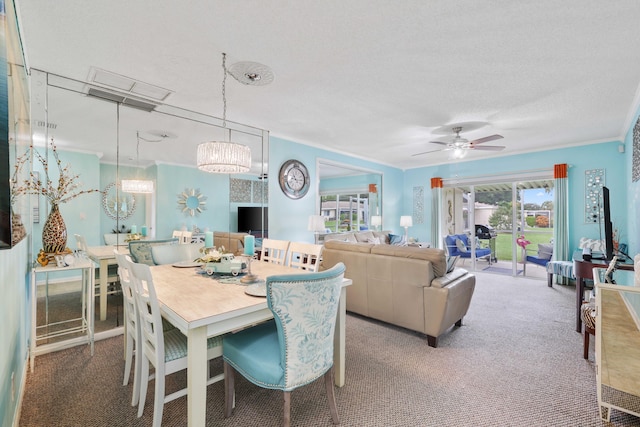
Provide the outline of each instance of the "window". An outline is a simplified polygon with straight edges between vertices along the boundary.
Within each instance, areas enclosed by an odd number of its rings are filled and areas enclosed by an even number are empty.
[[[340,232],[364,230],[369,228],[369,193],[359,193],[349,192],[347,193],[338,193],[321,195],[320,202],[320,215],[324,216],[326,228],[334,232]]]

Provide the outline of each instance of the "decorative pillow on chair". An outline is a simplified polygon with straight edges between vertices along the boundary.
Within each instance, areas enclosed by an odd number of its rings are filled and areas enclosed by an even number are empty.
[[[549,244],[538,244],[538,258],[542,259],[549,260],[552,258],[553,252],[553,245]]]
[[[468,251],[466,246],[464,242],[461,239],[457,238],[456,237],[455,243],[457,248],[459,252],[465,253]]]

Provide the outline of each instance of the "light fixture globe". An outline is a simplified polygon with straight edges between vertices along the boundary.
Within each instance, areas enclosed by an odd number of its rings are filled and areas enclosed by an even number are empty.
[[[211,141],[200,143],[197,148],[197,165],[198,169],[211,173],[245,173],[249,171],[251,166],[251,151],[248,146],[231,142]]]

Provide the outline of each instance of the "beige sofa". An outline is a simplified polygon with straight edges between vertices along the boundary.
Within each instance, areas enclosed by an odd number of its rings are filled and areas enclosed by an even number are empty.
[[[330,268],[338,262],[343,262],[346,267],[345,277],[352,279],[353,284],[347,288],[346,310],[426,334],[428,343],[432,347],[437,347],[438,337],[453,325],[461,326],[463,317],[467,313],[475,286],[475,276],[460,268],[454,268],[447,274],[447,263],[444,251],[437,249],[366,243],[354,243],[335,240],[325,241],[321,270]]]
[[[213,243],[215,247],[219,247],[223,246],[225,250],[231,253],[238,255],[243,253],[244,249],[244,237],[250,235],[246,233],[225,232],[219,231],[214,231],[213,237],[214,241]]]

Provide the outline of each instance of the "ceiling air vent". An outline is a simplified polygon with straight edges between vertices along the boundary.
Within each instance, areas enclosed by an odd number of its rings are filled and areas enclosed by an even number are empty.
[[[89,72],[88,81],[86,92],[88,95],[116,102],[149,112],[154,110],[157,106],[164,102],[173,92],[167,89],[104,70],[98,68],[92,67]]]
[[[94,97],[105,99],[111,101],[117,102],[128,106],[149,112],[155,110],[157,104],[151,103],[143,100],[137,99],[120,94],[93,87],[89,87],[87,94]]]

